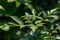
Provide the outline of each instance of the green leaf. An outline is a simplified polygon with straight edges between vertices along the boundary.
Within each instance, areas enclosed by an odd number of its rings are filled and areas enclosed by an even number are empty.
[[[42,11],[43,17],[46,18],[47,17],[47,13],[44,11]]]
[[[60,28],[60,25],[58,25],[55,30]]]
[[[5,10],[3,6],[0,5],[0,9]]]
[[[7,0],[7,2],[12,2],[17,0]]]
[[[30,24],[31,27],[29,28],[31,28],[34,33],[38,27],[34,26],[36,25]]]
[[[58,35],[57,34],[56,39],[59,39],[60,40],[60,36]]]
[[[26,12],[25,11],[25,16],[28,20],[30,18],[30,14]]]
[[[16,16],[10,16],[11,18],[19,24],[23,24],[23,21],[19,18]]]
[[[20,2],[17,0],[16,1],[16,7],[19,7],[20,6]]]
[[[46,23],[39,23],[35,25],[39,27],[42,26],[44,26],[42,25]]]
[[[26,7],[28,7],[31,11],[33,8],[33,6],[31,4],[27,3],[25,3]]]
[[[39,20],[35,21],[35,24],[41,23],[42,21],[43,20]]]
[[[2,30],[7,31],[11,28],[10,27],[8,24],[4,24],[1,28]]]
[[[32,9],[32,14],[35,15],[36,14],[36,10],[34,9]]]
[[[36,20],[36,16],[34,15],[32,15],[32,21],[35,21]]]

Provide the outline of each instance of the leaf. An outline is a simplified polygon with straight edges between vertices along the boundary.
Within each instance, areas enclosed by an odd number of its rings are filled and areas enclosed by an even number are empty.
[[[0,28],[3,28],[3,25],[1,25]]]
[[[42,29],[41,34],[49,34],[49,32],[44,30],[43,30]]]
[[[7,2],[12,2],[17,0],[7,0]]]
[[[58,8],[54,8],[56,9],[52,9],[50,12],[52,13],[55,12]]]
[[[54,29],[54,25],[51,25],[50,29],[53,30]]]
[[[36,14],[36,10],[34,9],[32,9],[32,14],[35,15]]]
[[[3,6],[0,5],[0,9],[5,10]]]
[[[43,17],[46,18],[47,17],[47,13],[44,11],[42,11]]]
[[[35,25],[39,27],[40,26],[44,26],[42,25],[46,23],[39,23]]]
[[[59,18],[59,16],[57,15],[51,15],[47,17],[52,17],[56,20],[60,19]]]
[[[60,25],[58,25],[55,30],[60,28]]]
[[[16,26],[21,26],[17,24],[12,22],[8,22],[9,25]]]
[[[30,18],[30,14],[26,12],[25,11],[25,15],[28,20]]]
[[[31,11],[33,9],[32,5],[28,3],[25,3],[26,7],[28,7]]]
[[[39,20],[35,21],[35,24],[41,23],[42,21],[43,20]]]
[[[11,18],[19,24],[23,24],[23,21],[19,18],[16,16],[10,16]]]
[[[30,24],[31,27],[29,28],[31,28],[34,33],[35,31],[38,27],[34,26],[36,25]]]
[[[16,1],[16,7],[19,7],[20,6],[20,2],[17,0]]]
[[[11,28],[10,27],[8,24],[4,24],[3,27],[1,27],[2,30],[7,31]]]
[[[36,16],[34,15],[32,15],[32,21],[35,21],[36,20]]]
[[[60,40],[60,36],[58,35],[57,34],[56,39],[59,39]]]

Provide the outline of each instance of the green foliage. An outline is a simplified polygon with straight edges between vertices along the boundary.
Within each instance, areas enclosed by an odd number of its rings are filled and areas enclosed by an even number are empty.
[[[60,0],[0,0],[0,40],[60,40]]]

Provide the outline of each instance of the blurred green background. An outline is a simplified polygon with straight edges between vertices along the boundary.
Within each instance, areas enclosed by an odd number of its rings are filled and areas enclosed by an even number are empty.
[[[0,0],[0,40],[60,40],[60,0]]]

